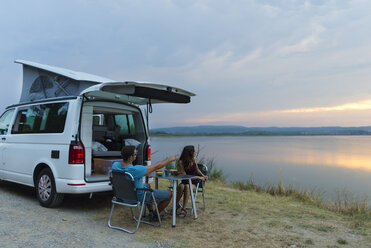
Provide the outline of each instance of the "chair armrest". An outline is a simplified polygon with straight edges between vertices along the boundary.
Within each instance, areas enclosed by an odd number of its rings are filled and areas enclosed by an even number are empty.
[[[136,190],[140,190],[153,192],[153,189],[147,188],[136,188]]]
[[[206,176],[208,173],[208,167],[204,164],[197,164],[198,167],[202,173]]]

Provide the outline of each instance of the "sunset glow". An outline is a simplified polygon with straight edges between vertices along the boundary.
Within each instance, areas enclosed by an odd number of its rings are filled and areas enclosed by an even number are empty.
[[[328,107],[304,108],[272,111],[250,112],[218,113],[212,113],[200,116],[196,115],[184,119],[183,124],[222,124],[239,123],[240,125],[251,126],[332,126],[337,126],[340,122],[344,126],[367,126],[371,125],[371,99],[363,101]]]
[[[367,110],[371,109],[371,100],[368,100],[364,101],[345,104],[337,106],[327,107],[306,108],[294,109],[289,110],[279,111],[277,112],[289,113],[318,112],[335,111],[354,110]]]

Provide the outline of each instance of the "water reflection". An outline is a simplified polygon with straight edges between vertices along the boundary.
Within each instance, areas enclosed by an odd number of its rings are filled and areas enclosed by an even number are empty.
[[[345,189],[358,194],[371,196],[371,156],[370,152],[371,144],[371,137],[367,136],[298,136],[294,137],[202,137],[180,138],[154,138],[151,142],[154,151],[160,151],[153,156],[154,162],[174,153],[180,153],[183,146],[191,144],[202,147],[202,155],[215,158],[217,167],[223,169],[229,180],[238,180],[245,181],[252,175],[255,182],[262,184],[278,183],[282,174],[283,183],[311,189],[319,188],[329,192]]]
[[[314,149],[310,147],[261,147],[261,150],[255,152],[247,150],[230,151],[224,155],[226,159],[235,160],[235,159],[242,160],[252,160],[270,162],[274,162],[279,161],[283,163],[295,164],[318,165],[329,166],[344,167],[342,168],[357,169],[371,171],[371,154],[360,154],[358,149],[354,147],[348,147],[348,149],[344,151],[340,151],[338,150],[334,151]],[[257,150],[257,147],[253,148]]]

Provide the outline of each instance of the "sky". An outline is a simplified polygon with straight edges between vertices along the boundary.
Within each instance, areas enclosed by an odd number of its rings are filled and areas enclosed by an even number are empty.
[[[277,126],[281,127],[338,126],[371,126],[371,14],[371,0],[335,1],[305,0],[235,0],[231,1],[193,0],[74,0],[55,1],[51,0],[8,1],[2,0],[0,11],[0,110],[19,101],[22,85],[22,65],[13,63],[17,58],[89,73],[121,81],[129,80],[155,82],[175,86],[196,93],[189,104],[160,104],[153,106],[153,112],[150,117],[150,128],[177,126],[216,125],[241,125],[251,127]]]

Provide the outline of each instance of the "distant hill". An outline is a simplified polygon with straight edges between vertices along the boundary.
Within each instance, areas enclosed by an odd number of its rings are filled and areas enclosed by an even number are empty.
[[[202,125],[204,126],[180,127],[175,127],[161,128],[151,129],[151,134],[159,136],[164,135],[180,135],[189,136],[196,135],[194,136],[203,135],[243,135],[247,136],[264,135],[371,135],[371,126],[355,127],[255,127],[233,126],[222,126]]]
[[[152,129],[152,131],[159,132],[165,132],[171,134],[184,134],[203,133],[226,133],[224,132],[233,133],[242,133],[248,131],[248,128],[243,126],[194,126],[192,127],[174,127],[164,128]]]

